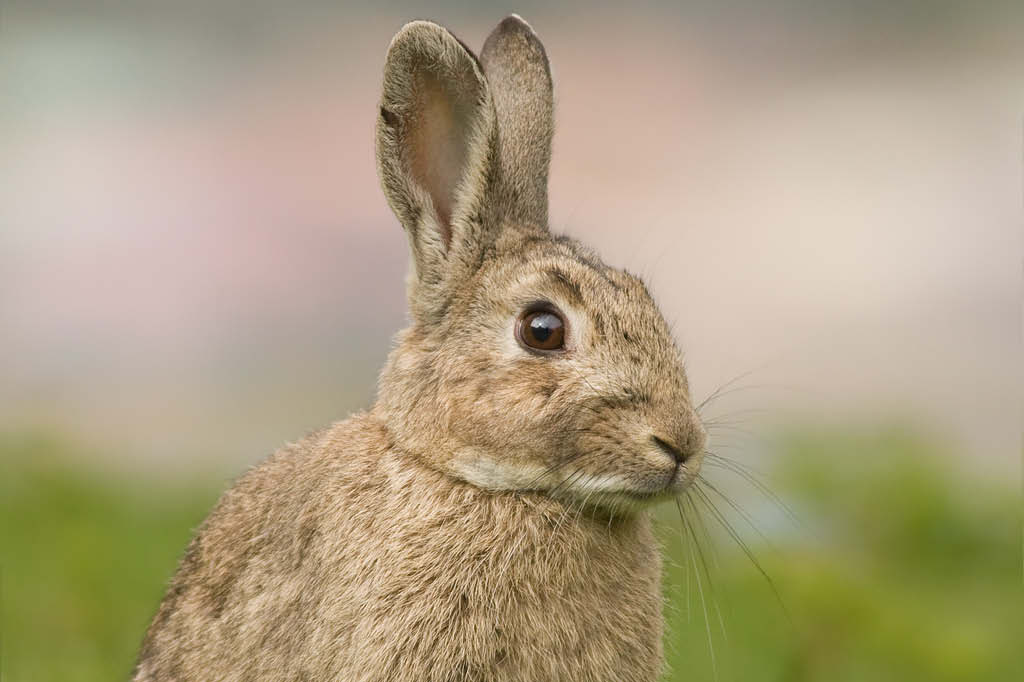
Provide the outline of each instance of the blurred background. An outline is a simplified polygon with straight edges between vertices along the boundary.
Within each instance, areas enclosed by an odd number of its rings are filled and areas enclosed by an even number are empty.
[[[404,317],[405,240],[377,185],[372,133],[386,46],[405,20],[424,17],[443,23],[476,49],[500,18],[514,10],[530,21],[546,44],[556,82],[557,128],[551,178],[552,228],[590,242],[609,262],[645,276],[679,337],[698,401],[725,387],[704,411],[714,422],[711,448],[724,459],[704,473],[720,492],[695,500],[686,525],[672,508],[657,512],[667,555],[669,680],[1024,680],[1021,572],[1021,306],[1024,7],[1018,2],[780,0],[601,3],[368,3],[250,0],[5,0],[0,15],[0,678],[15,681],[126,679],[145,628],[190,534],[231,479],[287,441],[372,403],[377,372]]]

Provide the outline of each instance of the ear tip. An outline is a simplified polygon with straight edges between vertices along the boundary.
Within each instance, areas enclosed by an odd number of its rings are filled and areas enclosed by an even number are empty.
[[[468,46],[444,26],[428,20],[415,20],[407,23],[397,32],[390,42],[385,59],[385,83],[391,73],[405,71],[411,68],[413,63],[420,61],[427,56],[427,60],[450,65],[459,62],[463,56],[467,58],[474,64],[474,69],[482,74],[482,68],[477,57]]]
[[[392,39],[388,49],[389,53],[399,46],[412,45],[436,44],[439,42],[443,44],[457,43],[464,46],[450,30],[439,24],[428,20],[416,20],[405,23]]]
[[[435,24],[424,19],[416,19],[415,22],[410,22],[400,28],[391,40],[391,44],[388,47],[388,52],[392,51],[396,46],[412,43],[418,43],[427,40],[435,40],[447,33],[446,29],[438,24]]]
[[[536,36],[536,32],[528,22],[519,15],[514,12],[506,17],[497,26],[503,30],[513,30],[524,31]]]
[[[395,35],[392,40],[392,44],[413,38],[428,35],[433,35],[445,30],[442,26],[433,22],[425,20],[413,20],[404,24]]]
[[[530,24],[517,14],[513,13],[504,18],[495,28],[489,37],[489,40],[501,37],[517,34],[524,36],[530,41],[540,44],[540,40],[536,32]]]
[[[517,14],[511,14],[500,21],[487,38],[481,53],[481,59],[486,62],[493,58],[496,54],[504,52],[524,53],[537,55],[541,60],[546,62],[546,51],[538,35],[530,24]]]

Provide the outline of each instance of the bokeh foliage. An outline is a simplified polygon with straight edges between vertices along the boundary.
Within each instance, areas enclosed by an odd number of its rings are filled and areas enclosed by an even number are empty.
[[[714,494],[708,494],[749,546],[775,588],[705,509],[704,525],[687,536],[674,509],[659,510],[658,521],[665,545],[669,632],[666,643],[673,680],[878,682],[924,680],[973,682],[1024,679],[1024,621],[1021,616],[1020,502],[1013,481],[1002,485],[963,474],[925,438],[896,428],[831,431],[790,430],[776,439],[777,463],[765,480],[798,517],[792,522],[750,484],[728,486],[729,471],[706,468],[707,477],[754,520],[763,536],[748,526],[739,512]],[[179,478],[80,469],[70,462],[90,461],[68,445],[49,438],[8,436],[0,440],[0,558],[2,562],[3,679],[11,682],[127,679],[143,632],[182,548],[219,493],[220,480],[190,485]],[[694,570],[701,570],[702,602]]]
[[[683,543],[677,533],[665,532],[670,557],[668,588],[674,608],[670,644],[675,680],[713,680],[708,629],[716,652],[717,676],[720,680],[874,682],[923,680],[970,682],[1024,679],[1024,622],[1022,618],[1020,499],[1013,480],[1004,486],[967,475],[928,439],[899,427],[834,431],[790,431],[778,439],[779,463],[768,484],[794,508],[795,521],[760,538],[722,498],[712,498],[751,547],[775,589],[728,536],[714,538],[720,559],[708,559],[722,618],[720,623],[709,598],[709,626],[691,586],[689,610],[678,586],[695,583],[692,564],[686,561],[693,542]],[[718,480],[720,472],[706,467],[705,475]],[[668,516],[663,526],[680,526]]]
[[[127,680],[146,625],[154,613],[163,589],[190,535],[216,499],[218,491],[210,487],[188,486],[177,480],[170,484],[155,477],[119,475],[111,471],[83,470],[70,466],[73,455],[67,445],[46,437],[5,438],[0,446],[0,561],[2,565],[3,612],[0,621],[3,637],[3,680],[14,682]]]

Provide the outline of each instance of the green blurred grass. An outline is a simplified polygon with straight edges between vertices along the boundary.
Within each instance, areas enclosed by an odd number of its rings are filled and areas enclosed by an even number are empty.
[[[899,429],[862,429],[837,432],[790,431],[778,438],[779,463],[768,484],[795,508],[799,523],[792,523],[750,485],[728,487],[729,472],[707,468],[706,475],[750,514],[771,540],[771,547],[726,502],[709,493],[750,546],[779,594],[706,512],[707,536],[699,528],[700,554],[684,539],[679,519],[670,508],[658,511],[659,527],[667,551],[666,578],[669,626],[667,645],[673,680],[878,682],[924,680],[976,682],[1024,679],[1024,620],[1021,616],[1020,500],[1013,483],[983,482],[952,472],[927,439]],[[2,563],[3,679],[10,682],[126,679],[146,625],[192,531],[215,501],[221,483],[188,485],[179,479],[82,471],[69,463],[88,461],[71,446],[48,438],[0,437],[0,559]],[[707,564],[712,584],[701,578],[710,625],[706,623],[693,568]]]
[[[184,546],[219,494],[218,490],[149,478],[71,468],[70,461],[82,461],[81,455],[59,441],[37,436],[0,439],[0,568],[2,572],[2,614],[3,680],[10,682],[54,682],[128,679],[144,632]]]
[[[777,589],[778,599],[765,578],[727,536],[714,539],[723,554],[712,574],[725,628],[708,605],[719,680],[864,682],[928,680],[955,682],[1024,680],[1024,621],[1022,617],[1020,497],[1014,480],[1004,485],[963,475],[927,438],[896,427],[839,431],[790,431],[777,440],[780,462],[769,483],[796,509],[798,522],[773,535],[770,548],[749,526],[743,534],[743,518],[733,511],[730,523],[745,537]],[[714,680],[706,625],[691,587],[689,616],[679,587],[670,590],[671,604],[678,608],[670,620],[670,660],[677,680]],[[694,584],[693,571],[684,567],[690,549],[668,530],[668,585]],[[708,468],[706,474],[715,481],[728,477]],[[666,517],[664,525],[679,527],[679,518]],[[715,500],[724,511],[732,511],[720,498]]]

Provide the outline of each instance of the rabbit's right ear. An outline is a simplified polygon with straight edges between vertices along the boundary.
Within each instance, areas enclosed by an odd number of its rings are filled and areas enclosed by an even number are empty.
[[[431,22],[419,21],[406,24],[391,42],[385,63],[382,101],[376,131],[377,166],[386,198],[408,234],[414,270],[409,279],[410,304],[414,317],[422,321],[436,320],[443,313],[453,287],[476,266],[487,236],[482,234],[486,195],[494,175],[491,171],[497,146],[497,120],[487,81],[475,56],[448,30]]]

